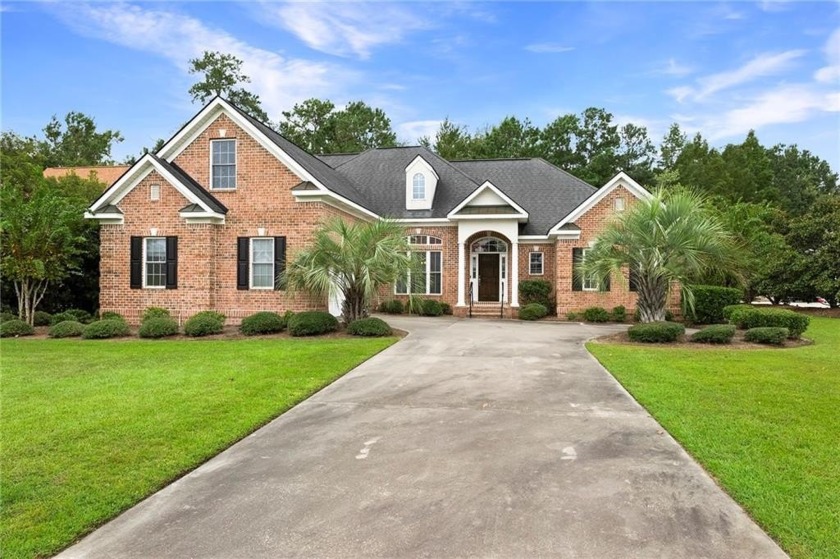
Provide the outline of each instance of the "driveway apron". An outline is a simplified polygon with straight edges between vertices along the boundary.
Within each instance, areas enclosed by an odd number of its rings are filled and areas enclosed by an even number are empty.
[[[787,556],[583,348],[584,340],[622,328],[558,323],[389,317],[391,324],[409,331],[410,335],[285,414],[66,550],[60,557],[221,557],[431,557],[704,558],[773,559]]]

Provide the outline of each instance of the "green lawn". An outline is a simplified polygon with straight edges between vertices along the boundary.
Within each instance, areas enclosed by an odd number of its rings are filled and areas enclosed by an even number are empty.
[[[794,558],[840,558],[840,319],[814,318],[805,336],[814,339],[815,345],[793,349],[744,350],[671,349],[664,347],[617,346],[591,343],[586,346],[657,420],[705,467],[774,539]]]
[[[2,374],[0,424],[2,431],[2,493],[0,497],[0,538],[4,558],[49,556],[203,462],[386,347],[396,339],[329,339],[270,339],[198,341],[127,341],[3,340],[2,345]]]

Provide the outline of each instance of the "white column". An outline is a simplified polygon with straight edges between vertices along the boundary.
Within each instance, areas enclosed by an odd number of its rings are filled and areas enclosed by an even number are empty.
[[[462,307],[466,306],[465,301],[465,269],[466,265],[465,260],[465,243],[458,242],[458,286],[457,307]]]
[[[519,274],[518,270],[519,250],[519,243],[513,240],[512,244],[511,267],[511,272],[510,276],[511,280],[511,295],[510,299],[511,303],[511,307],[519,307],[518,296],[518,292]]]

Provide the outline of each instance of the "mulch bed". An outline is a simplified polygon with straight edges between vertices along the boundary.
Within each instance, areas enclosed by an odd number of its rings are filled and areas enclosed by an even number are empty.
[[[747,342],[743,339],[745,331],[738,330],[730,344],[710,344],[698,343],[689,341],[689,335],[680,337],[677,342],[669,343],[643,343],[631,341],[625,332],[599,337],[591,340],[596,343],[619,345],[627,345],[643,347],[663,347],[685,349],[708,350],[742,350],[765,349],[781,349],[801,347],[811,345],[812,341],[806,338],[802,338],[798,340],[786,340],[782,346],[759,344]]]

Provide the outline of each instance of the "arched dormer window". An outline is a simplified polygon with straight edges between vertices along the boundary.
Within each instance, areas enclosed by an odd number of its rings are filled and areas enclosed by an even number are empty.
[[[412,180],[412,200],[424,200],[426,197],[426,185],[425,176],[421,173],[415,173]]]

